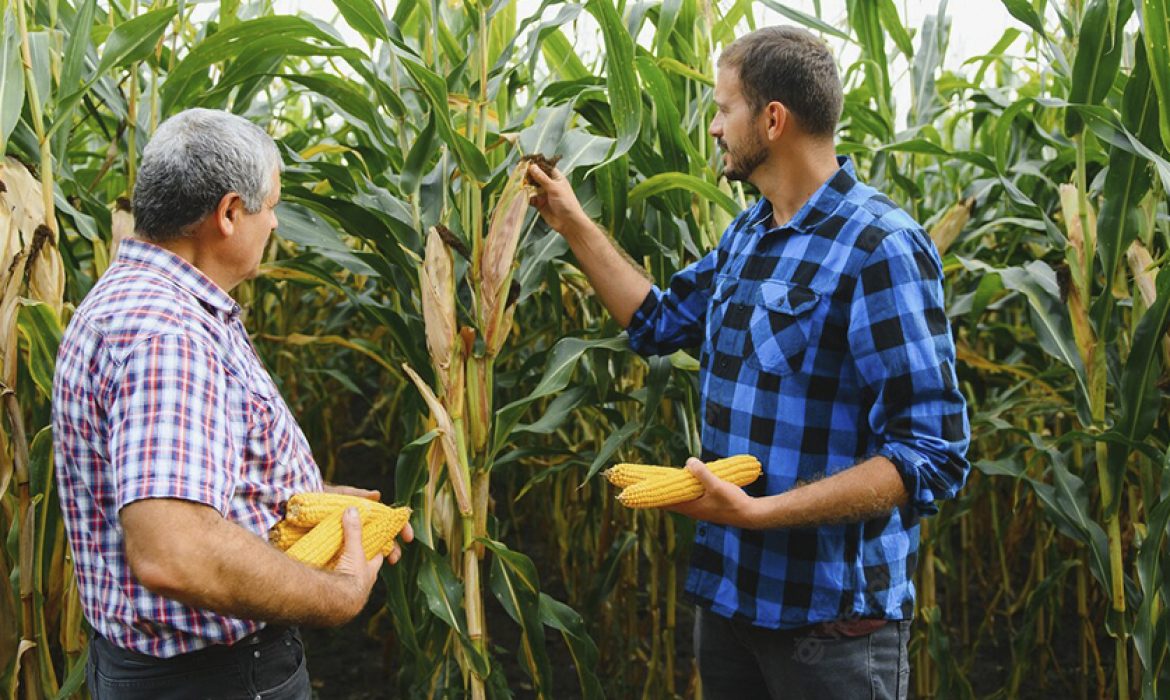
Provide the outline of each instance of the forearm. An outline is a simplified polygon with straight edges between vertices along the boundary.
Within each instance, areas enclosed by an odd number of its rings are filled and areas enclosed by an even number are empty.
[[[609,236],[593,222],[586,219],[567,227],[562,233],[602,303],[622,327],[627,327],[635,313],[650,291],[652,286],[644,271],[619,249]]]
[[[826,478],[800,486],[783,493],[752,499],[752,512],[749,517],[750,528],[757,529],[813,527],[828,524],[865,521],[886,514],[908,502],[908,495],[895,465],[884,457],[873,457],[853,467]]]
[[[263,620],[270,623],[328,626],[344,623],[360,609],[360,605],[340,594],[340,575],[308,566],[292,559],[249,531],[229,521],[221,520],[215,537],[207,540],[217,544],[198,548],[204,552],[201,562],[197,555],[188,559],[189,564],[180,580],[186,581],[186,589],[175,596],[187,604],[243,619]]]
[[[211,508],[190,502],[154,499],[132,504],[122,511],[128,561],[137,579],[151,591],[194,607],[240,618],[290,624],[323,625],[341,624],[359,611],[366,598],[339,574],[314,569],[295,561],[243,527],[226,520]],[[171,528],[164,533],[155,524],[166,521]]]

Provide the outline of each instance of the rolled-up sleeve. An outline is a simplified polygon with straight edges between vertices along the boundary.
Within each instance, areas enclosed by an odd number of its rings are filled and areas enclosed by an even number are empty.
[[[955,350],[943,304],[941,263],[932,244],[922,231],[902,230],[887,235],[862,265],[850,309],[849,344],[865,392],[873,400],[866,418],[877,444],[877,454],[888,458],[897,467],[918,516],[936,513],[938,500],[953,498],[966,480],[970,468],[965,456],[969,440],[969,427],[964,398],[958,388],[955,370]]]
[[[702,341],[707,309],[719,253],[717,249],[674,275],[665,291],[654,285],[627,325],[630,348],[642,356],[670,354],[681,348],[698,346]]]

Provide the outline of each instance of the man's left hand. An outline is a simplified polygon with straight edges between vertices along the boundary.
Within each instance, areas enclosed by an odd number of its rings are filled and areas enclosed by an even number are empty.
[[[325,484],[323,488],[324,492],[358,497],[374,501],[380,501],[380,491],[376,490],[369,490],[350,486],[329,484]]]
[[[719,478],[708,469],[704,463],[694,457],[686,462],[686,469],[698,478],[704,489],[704,494],[697,499],[666,508],[672,511],[697,520],[747,529],[756,529],[757,499],[746,494],[741,488]]]

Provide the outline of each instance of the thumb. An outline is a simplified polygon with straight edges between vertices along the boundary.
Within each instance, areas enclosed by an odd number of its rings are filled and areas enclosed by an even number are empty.
[[[546,174],[542,168],[535,164],[530,164],[528,167],[528,177],[541,187],[543,188],[552,182],[553,178]]]
[[[362,544],[362,525],[360,516],[356,508],[348,507],[343,514],[342,520],[343,530],[343,538],[342,555],[355,563],[366,561],[365,553]]]
[[[720,480],[715,474],[708,469],[705,463],[693,457],[688,459],[685,466],[687,470],[699,480],[705,491],[710,491],[713,486],[717,485]]]

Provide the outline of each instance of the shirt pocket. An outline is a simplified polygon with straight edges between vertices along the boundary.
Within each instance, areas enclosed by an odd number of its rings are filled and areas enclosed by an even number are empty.
[[[765,280],[760,286],[748,325],[748,338],[751,346],[747,355],[748,364],[758,370],[783,376],[790,375],[799,370],[804,361],[809,342],[808,332],[814,310],[821,300],[821,295],[811,288],[779,280]]]

